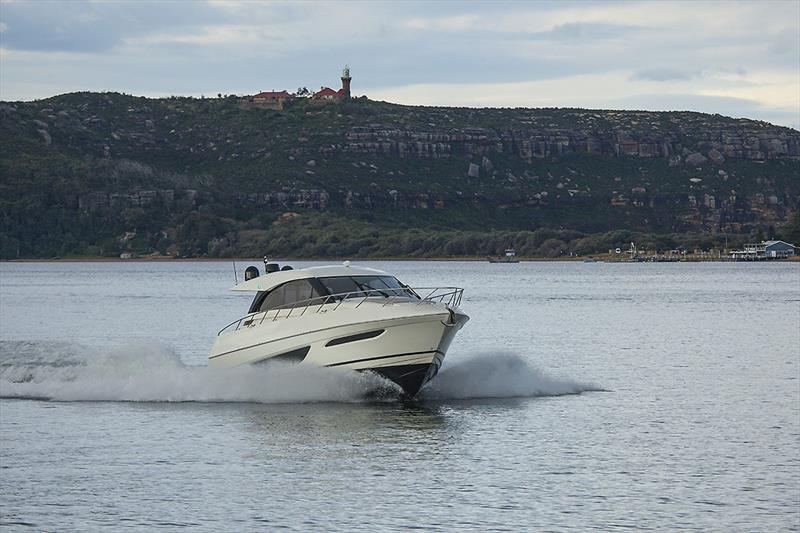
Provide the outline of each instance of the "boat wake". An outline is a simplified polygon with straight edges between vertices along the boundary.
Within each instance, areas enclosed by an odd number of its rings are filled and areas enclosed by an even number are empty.
[[[456,358],[448,365],[448,358],[438,376],[419,394],[422,399],[441,400],[493,398],[557,396],[577,394],[593,391],[605,390],[595,385],[550,377],[521,356],[511,353],[484,353],[460,360]]]
[[[0,343],[0,396],[7,398],[32,398],[65,401],[196,402],[245,402],[268,403],[343,402],[359,401],[367,394],[387,385],[381,377],[342,369],[326,369],[308,365],[273,364],[268,367],[244,367],[224,369],[187,365],[172,351],[157,345],[133,345],[106,351],[64,344],[18,343]]]
[[[397,386],[376,375],[339,368],[321,368],[310,365],[273,364],[268,367],[243,367],[224,369],[187,365],[172,351],[158,345],[133,345],[107,350],[89,348],[67,343],[16,342],[4,341],[0,343],[0,397],[65,401],[196,402],[230,402],[285,403],[391,401],[400,398],[401,392]],[[441,372],[417,398],[422,401],[476,398],[495,398],[549,396],[572,394],[601,389],[593,386],[550,378],[518,356],[511,354],[484,354],[446,364]]]

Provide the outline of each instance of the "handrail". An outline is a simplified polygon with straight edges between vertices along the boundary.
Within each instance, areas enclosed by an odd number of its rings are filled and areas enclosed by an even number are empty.
[[[264,311],[260,311],[246,315],[230,323],[218,332],[218,336],[230,329],[237,330],[244,326],[250,326],[257,322],[260,326],[267,317],[267,313],[275,313],[269,320],[274,321],[289,318],[295,309],[302,308],[299,316],[303,316],[310,307],[318,307],[314,313],[320,313],[325,305],[336,303],[332,310],[327,308],[326,312],[337,310],[347,299],[362,298],[353,309],[358,309],[365,301],[378,295],[386,299],[382,306],[386,306],[392,304],[399,299],[406,300],[410,303],[416,301],[416,305],[440,303],[452,308],[460,306],[464,288],[452,287],[423,287],[413,288],[405,286],[401,288],[392,288],[361,290],[339,293],[302,300]],[[431,290],[424,298],[419,298],[416,291]],[[283,310],[288,311],[284,316],[280,316]]]

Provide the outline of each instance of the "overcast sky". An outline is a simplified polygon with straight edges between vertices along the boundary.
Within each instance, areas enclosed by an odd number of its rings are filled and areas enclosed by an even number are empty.
[[[651,1],[612,2],[602,1],[494,1],[386,2],[186,0],[92,1],[0,0],[0,99],[29,100],[80,90],[115,91],[148,96],[183,95],[252,94],[261,90],[336,87],[345,62],[351,66],[353,94],[405,104],[510,107],[575,107],[664,110],[691,110],[759,119],[800,129],[800,0],[735,2]]]

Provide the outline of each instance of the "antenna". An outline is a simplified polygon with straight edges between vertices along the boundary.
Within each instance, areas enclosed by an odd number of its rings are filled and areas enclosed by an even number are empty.
[[[235,284],[238,285],[238,281],[237,270],[235,260],[235,258],[232,258],[233,268],[235,280]]]

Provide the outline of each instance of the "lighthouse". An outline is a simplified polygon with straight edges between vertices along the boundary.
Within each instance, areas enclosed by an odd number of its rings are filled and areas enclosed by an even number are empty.
[[[350,99],[351,95],[350,86],[351,79],[352,79],[350,75],[349,66],[345,64],[342,74],[341,78],[342,86],[341,92],[342,98],[346,100]]]

